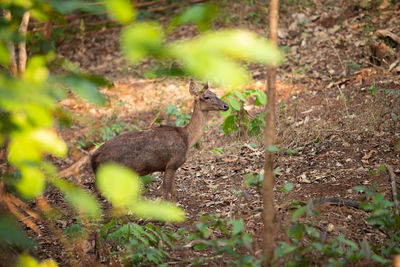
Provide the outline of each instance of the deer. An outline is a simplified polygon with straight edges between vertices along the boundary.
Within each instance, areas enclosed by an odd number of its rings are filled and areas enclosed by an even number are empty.
[[[176,191],[174,177],[177,169],[185,163],[188,157],[189,149],[198,142],[203,134],[209,118],[209,113],[213,111],[228,111],[229,105],[216,96],[216,94],[209,90],[208,83],[205,83],[203,88],[199,90],[195,82],[190,80],[189,91],[194,100],[191,119],[189,123],[182,127],[174,126],[161,126],[144,130],[138,130],[130,131],[115,137],[106,142],[92,155],[91,160],[92,168],[95,174],[99,166],[107,162],[112,162],[123,165],[136,172],[140,177],[155,172],[163,172],[162,197],[166,200],[171,200],[176,202]]]

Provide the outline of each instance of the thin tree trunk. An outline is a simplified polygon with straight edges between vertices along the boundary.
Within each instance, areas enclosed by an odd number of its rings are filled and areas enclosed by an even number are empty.
[[[275,219],[275,213],[273,200],[274,200],[273,190],[274,186],[274,178],[273,169],[274,157],[273,153],[265,148],[264,178],[263,183],[263,203],[264,207],[263,220],[264,225],[263,240],[263,252],[266,257],[263,265],[267,267],[271,265],[274,254]],[[265,143],[266,148],[267,148],[275,144],[275,128],[276,124],[275,120],[276,76],[276,67],[271,65],[268,69],[267,84],[267,97],[266,114]],[[277,46],[277,35],[278,13],[278,0],[271,0],[270,5],[270,18],[269,22],[270,28],[270,40],[273,45]]]
[[[7,46],[9,53],[9,70],[11,75],[16,76],[18,73],[17,63],[15,50],[15,46],[13,42],[14,41],[7,41]],[[11,21],[11,13],[9,10],[5,10],[4,16],[6,20]]]
[[[23,16],[19,29],[19,33],[24,37],[24,40],[18,44],[19,51],[18,62],[18,69],[19,73],[23,73],[25,71],[26,67],[27,58],[26,45],[26,35],[30,16],[30,12],[26,11]]]

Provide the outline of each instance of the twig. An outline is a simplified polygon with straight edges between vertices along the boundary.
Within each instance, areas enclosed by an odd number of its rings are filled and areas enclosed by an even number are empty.
[[[395,211],[398,216],[399,214],[399,206],[397,190],[396,185],[396,178],[393,169],[390,165],[386,165],[389,175],[389,176],[391,183],[392,190],[393,200],[394,201],[396,210]]]
[[[327,39],[330,41],[330,42],[333,49],[337,56],[342,67],[343,72],[345,69],[342,61],[340,56],[338,52],[334,46],[334,44],[330,38]]]
[[[159,110],[156,115],[150,124],[149,124],[147,128],[151,128],[159,117],[159,116],[161,112]]]

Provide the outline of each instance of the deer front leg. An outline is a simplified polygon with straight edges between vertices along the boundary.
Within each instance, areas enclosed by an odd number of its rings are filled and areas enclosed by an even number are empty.
[[[174,177],[176,170],[171,169],[167,169],[164,173],[163,182],[163,187],[162,185],[163,193],[163,198],[166,200],[171,200],[174,202],[176,202],[176,192],[175,188]],[[171,197],[168,196],[170,195]]]

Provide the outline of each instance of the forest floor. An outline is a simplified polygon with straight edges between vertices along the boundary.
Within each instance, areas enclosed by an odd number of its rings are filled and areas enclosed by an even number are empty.
[[[276,153],[275,168],[279,169],[274,192],[278,231],[277,240],[287,240],[285,232],[290,222],[291,203],[334,197],[358,201],[364,196],[352,188],[356,186],[373,186],[391,199],[391,187],[388,173],[379,170],[380,165],[391,165],[400,182],[400,126],[397,118],[400,114],[400,45],[384,37],[386,44],[392,44],[395,55],[380,54],[380,48],[373,45],[371,40],[383,41],[375,37],[378,30],[388,29],[400,37],[400,3],[387,6],[374,5],[364,9],[356,5],[354,1],[310,1],[310,6],[300,1],[290,4],[284,1],[280,9],[279,28],[279,44],[285,51],[285,61],[278,69],[277,137],[279,146],[296,150],[298,154]],[[183,113],[190,113],[192,102],[188,89],[188,80],[174,79],[146,79],[143,75],[151,60],[138,66],[130,66],[124,60],[118,48],[120,27],[113,26],[98,28],[87,26],[85,32],[57,42],[57,52],[85,69],[105,76],[115,84],[112,88],[101,90],[107,99],[107,106],[98,107],[71,96],[60,103],[72,115],[73,125],[58,132],[68,144],[70,151],[67,158],[55,161],[62,170],[86,155],[81,149],[91,150],[96,143],[128,129],[149,127],[158,115],[164,118],[163,124],[175,124],[164,112],[169,103],[181,109]],[[193,229],[201,214],[218,214],[227,219],[243,219],[247,230],[255,241],[253,255],[261,255],[262,211],[262,199],[259,188],[244,186],[244,176],[249,173],[263,173],[263,136],[247,137],[233,135],[226,136],[221,130],[222,117],[215,113],[198,147],[191,150],[188,160],[178,171],[175,177],[178,203],[187,212],[187,221],[171,227]],[[367,212],[359,209],[326,204],[318,206],[321,215],[311,219],[314,226],[328,237],[340,235],[359,243],[364,239],[377,244],[383,241],[383,233],[373,229],[366,223]],[[215,23],[215,28],[238,27],[252,30],[265,37],[268,20],[266,3],[241,4],[237,1],[230,1]],[[69,266],[68,256],[57,239],[44,224],[42,236],[36,238],[38,245],[37,258],[55,258],[63,266]],[[57,221],[56,227],[63,230],[76,221],[59,193],[53,188],[44,194],[50,203],[69,212]],[[188,266],[187,258],[209,256],[210,251],[196,252],[191,248],[171,252],[170,265]],[[249,66],[254,79],[248,88],[265,90],[266,67]],[[94,190],[94,174],[87,164],[73,180],[89,190]],[[177,29],[168,39],[174,40],[194,36],[198,33],[191,25]],[[148,186],[147,198],[161,198],[161,178]],[[86,254],[94,253],[93,243],[90,239],[84,250]],[[293,190],[286,192],[282,189],[286,183],[293,183]],[[171,11],[155,15],[166,21]],[[224,93],[224,88],[212,88],[221,97]],[[250,105],[250,113],[262,112]],[[206,264],[220,265],[220,260]]]

